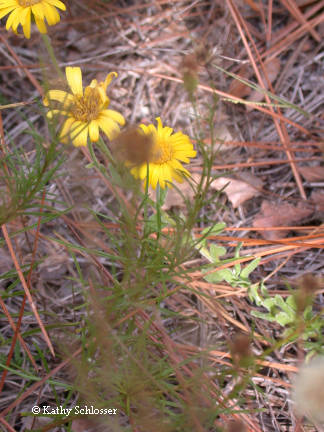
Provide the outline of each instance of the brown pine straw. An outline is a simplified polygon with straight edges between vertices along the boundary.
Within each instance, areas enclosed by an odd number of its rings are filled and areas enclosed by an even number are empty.
[[[150,322],[152,327],[156,328],[155,335],[156,331],[161,335],[164,347],[167,347],[166,353],[173,362],[175,366],[175,370],[178,371],[177,377],[181,379],[181,374],[178,365],[184,360],[182,354],[180,358],[175,351],[175,347],[176,348],[188,347],[185,345],[181,345],[174,342],[168,335],[161,326],[159,326],[156,322],[152,321],[145,311],[141,310],[140,313],[143,317],[145,322]],[[251,431],[262,432],[256,424],[244,413],[240,413],[240,419],[244,420],[245,423],[249,425]],[[197,365],[191,363],[192,370],[185,364],[182,365],[182,368],[188,376],[193,376],[193,370]],[[224,402],[219,398],[217,390],[213,397],[224,407]],[[226,400],[226,404],[231,405],[231,408],[235,409],[235,402],[230,400]],[[156,343],[162,342],[151,334],[148,336]],[[237,418],[237,414],[234,412],[230,413],[231,417]],[[143,326],[137,318],[137,325],[143,329]],[[215,383],[211,380],[210,384],[218,390]],[[203,376],[209,381],[209,377],[204,372]],[[208,399],[205,399],[206,403],[209,404]],[[226,418],[222,413],[221,415],[222,418]]]
[[[298,27],[296,22],[284,28],[282,32],[277,32],[279,33],[277,36],[278,42],[270,48],[261,54],[262,59],[270,60],[277,57],[284,51],[294,42],[301,37],[305,35],[309,24],[312,27],[316,27],[324,21],[324,15],[323,13],[308,21],[308,25],[304,24],[304,25]],[[305,14],[306,17],[317,13],[324,5],[324,0],[322,0],[314,5],[314,7]],[[290,31],[296,27],[298,28],[294,31]],[[282,36],[287,35],[286,38]]]
[[[260,86],[265,90],[267,89],[260,72],[257,66],[247,40],[243,31],[243,27],[253,47],[263,73],[268,83],[269,89],[273,92],[272,86],[261,58],[256,46],[246,24],[236,6],[232,0],[227,0],[230,11],[235,22],[251,63]],[[277,118],[273,115],[273,120],[282,144],[286,151],[286,154],[290,164],[299,190],[302,198],[306,200],[306,195],[302,183],[301,178],[294,161],[290,149],[290,139],[286,127],[282,122],[278,122]],[[268,104],[271,104],[271,100],[267,93],[264,94],[265,98]],[[271,106],[269,107],[271,114],[275,114],[274,108]],[[282,111],[277,107],[279,115]]]
[[[313,26],[309,23],[296,5],[294,1],[295,0],[281,0],[281,2],[287,9],[295,19],[298,22],[302,25],[305,25],[307,29],[309,32],[317,42],[321,42],[321,38],[317,31],[313,28],[315,26]]]
[[[215,141],[217,144],[221,144],[223,150],[226,146],[249,147],[257,148],[265,150],[275,151],[282,152],[285,150],[277,144],[279,143],[275,143],[256,141],[224,141],[219,142],[216,136]],[[296,141],[291,143],[291,152],[297,152],[318,153],[319,151],[318,146],[319,142],[313,141],[304,141],[302,142]],[[208,145],[211,145],[211,140],[206,138],[203,142]],[[318,148],[311,148],[312,145]],[[196,141],[192,139],[193,143]]]
[[[31,353],[22,338],[20,332],[20,327],[22,322],[24,310],[26,302],[27,297],[25,293],[20,309],[18,321],[17,326],[14,325],[13,321],[9,315],[8,319],[14,331],[14,335],[11,344],[10,350],[8,354],[6,362],[6,366],[9,367],[13,356],[17,338],[18,337],[22,344],[37,373],[39,369]],[[40,208],[40,214],[38,218],[37,226],[30,267],[27,278],[27,286],[30,287],[31,285],[31,278],[33,269],[33,265],[35,261],[38,243],[40,227],[41,223],[41,217],[45,200],[46,193],[45,189],[42,196],[42,200]],[[0,393],[2,391],[8,371],[9,370],[4,370],[1,378],[0,387]],[[1,302],[3,303],[2,307],[5,309],[5,305],[1,298]]]
[[[55,356],[53,347],[46,330],[39,315],[38,311],[32,297],[28,286],[25,279],[19,263],[14,250],[7,230],[6,225],[2,225],[2,231],[10,253],[13,262],[27,297],[32,310],[39,325],[45,340],[54,358]]]
[[[8,42],[7,39],[0,34],[0,41],[6,46],[8,50],[19,66],[25,73],[30,82],[32,83],[35,88],[39,93],[41,97],[44,97],[44,93],[43,89],[34,76],[28,69],[24,66],[19,57],[11,47]]]
[[[307,129],[295,122],[287,118],[280,113],[272,112],[264,107],[257,104],[249,101],[249,105],[255,109],[265,113],[266,114],[285,123],[289,124],[293,126],[307,136],[312,135]],[[207,85],[198,84],[197,88],[221,96],[223,101],[232,101],[241,103],[245,105],[247,104],[247,101],[243,99],[238,97],[211,87]],[[134,71],[139,73],[152,75],[152,76],[156,77],[170,81],[176,82],[183,85],[183,80],[179,78],[163,74],[157,73],[152,72],[139,69],[134,69]]]
[[[4,303],[1,298],[1,305],[8,319],[10,324],[14,331],[14,335],[12,341],[10,349],[6,362],[6,366],[10,365],[16,342],[17,336],[22,343],[23,348],[24,348],[36,371],[38,371],[38,367],[31,353],[26,344],[25,344],[19,331],[22,320],[26,298],[27,296],[37,320],[39,324],[45,340],[49,347],[54,357],[54,351],[45,328],[43,325],[38,313],[37,309],[33,302],[29,289],[31,281],[32,270],[36,255],[41,218],[41,214],[38,218],[35,240],[30,268],[28,275],[27,283],[26,283],[15,255],[5,224],[1,227],[10,252],[19,276],[22,282],[21,276],[23,278],[24,282],[23,286],[25,290],[25,294],[19,314],[17,326],[16,327]],[[8,154],[9,150],[8,146],[6,145],[3,128],[2,116],[0,111],[0,134],[1,150],[4,155]],[[1,393],[8,370],[4,370],[1,378],[0,387],[0,393]],[[40,213],[42,213],[45,197],[45,191],[44,191],[40,208]],[[9,178],[10,174],[7,164],[4,162],[4,168]]]
[[[45,384],[47,380],[53,376],[58,372],[65,367],[76,357],[82,352],[82,347],[80,347],[68,358],[62,362],[51,371],[48,373],[41,379],[37,382],[31,386],[23,393],[13,402],[6,407],[0,414],[0,419],[7,415],[10,411],[16,407],[25,399],[30,395],[35,392],[40,387]]]

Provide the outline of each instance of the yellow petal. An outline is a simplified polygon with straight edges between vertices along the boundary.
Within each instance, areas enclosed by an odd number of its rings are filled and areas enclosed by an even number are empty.
[[[156,117],[156,119],[158,126],[158,130],[163,128],[162,122],[160,117]]]
[[[56,109],[55,109],[48,111],[47,114],[46,113],[47,118],[51,119],[56,116],[59,115],[67,116],[68,114],[68,112]]]
[[[73,121],[73,123],[71,123],[70,131],[70,136],[74,146],[78,147],[81,146],[87,146],[88,130],[89,129],[88,124],[80,121]]]
[[[45,16],[47,21],[50,26],[53,25],[57,24],[60,20],[60,16],[56,8],[46,3],[46,5]]]
[[[31,6],[31,9],[33,13],[34,17],[39,19],[44,20],[45,18],[44,12],[45,12],[44,4],[42,1],[41,3],[37,3]]]
[[[172,174],[174,180],[175,180],[180,183],[183,183],[184,179],[184,176],[186,176],[185,172],[183,175],[181,175],[177,172],[175,170]]]
[[[14,6],[14,8],[17,8],[17,1],[15,0],[1,0],[0,3],[0,7],[9,7]]]
[[[119,75],[115,72],[112,72],[107,75],[105,80],[103,84],[104,84],[104,86],[105,92],[107,88],[111,82],[113,78],[113,77],[117,77]]]
[[[48,3],[60,9],[65,11],[66,9],[66,7],[64,3],[59,0],[47,0],[47,4]]]
[[[98,119],[97,118],[97,122],[99,126],[110,140],[113,140],[120,133],[120,129],[117,123],[111,119],[105,116],[100,115]]]
[[[17,19],[19,23],[20,21],[20,14],[19,16],[20,9],[16,9],[12,11],[12,12],[9,16],[6,23],[6,30],[9,30],[13,24]]]
[[[60,134],[60,138],[63,143],[67,143],[69,142],[71,138],[70,135],[70,131],[75,120],[72,118],[68,118],[65,122],[62,129]]]
[[[0,19],[2,18],[16,8],[14,7],[16,6],[9,6],[11,7],[7,7],[2,10],[0,10]]]
[[[90,122],[89,127],[89,134],[91,142],[97,142],[99,138],[99,130],[98,123],[94,120]]]
[[[117,111],[108,109],[101,112],[101,115],[115,121],[116,122],[123,126],[125,124],[125,120],[123,116],[118,112]]]
[[[138,169],[138,177],[142,180],[146,177],[147,173],[147,164],[142,164]],[[151,164],[149,167],[149,173],[151,168],[152,170],[152,168]]]
[[[154,189],[156,189],[159,178],[159,171],[160,171],[159,167],[153,167],[152,165],[151,173],[149,174],[150,178],[150,180],[149,182],[153,188]]]
[[[73,138],[72,139],[74,147],[85,146],[87,145],[88,133],[88,127],[86,126],[84,127],[83,125],[83,127],[77,130],[77,135]]]
[[[144,133],[148,135],[149,133],[150,135],[150,132],[148,126],[144,125],[145,124],[140,124],[139,126],[143,131]]]
[[[28,12],[25,19],[25,23],[21,26],[23,26],[23,30],[25,37],[25,38],[29,39],[30,37],[30,25],[31,21],[30,17],[31,13],[30,9],[28,9]]]
[[[43,19],[39,19],[39,18],[35,16],[34,18],[35,20],[35,24],[36,22],[37,27],[41,34],[46,34],[47,32],[46,24],[45,23]]]
[[[80,67],[66,67],[66,74],[67,80],[73,94],[76,95],[82,96],[83,94],[82,79],[82,75]]]
[[[64,107],[66,108],[70,106],[73,104],[74,98],[72,95],[64,91],[60,90],[50,90],[46,95],[46,96],[43,101],[44,105],[48,106],[50,100],[57,101],[63,104]]]

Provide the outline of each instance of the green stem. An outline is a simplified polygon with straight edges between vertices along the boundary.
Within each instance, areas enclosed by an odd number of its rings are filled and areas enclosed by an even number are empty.
[[[158,241],[161,234],[161,229],[162,225],[161,218],[161,204],[162,206],[161,199],[161,192],[159,183],[157,184],[156,193],[156,203],[157,221],[157,237]]]
[[[147,163],[146,181],[145,185],[145,189],[144,208],[144,238],[146,238],[146,233],[147,231],[146,226],[147,228],[148,212],[148,197],[149,179],[149,163]]]
[[[64,76],[60,68],[57,60],[55,56],[54,51],[51,44],[49,37],[48,38],[47,34],[41,34],[43,41],[48,53],[51,60],[58,74],[61,78],[64,78]]]

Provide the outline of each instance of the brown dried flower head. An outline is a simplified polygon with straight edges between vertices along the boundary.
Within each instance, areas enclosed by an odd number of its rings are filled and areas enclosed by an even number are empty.
[[[227,424],[226,431],[227,432],[247,432],[247,430],[244,424],[241,420],[233,420],[235,421],[231,421]]]
[[[299,287],[296,293],[295,298],[297,309],[297,313],[303,313],[305,309],[308,305],[312,303],[314,294],[320,287],[319,280],[312,275],[313,274],[308,273],[308,274],[303,275],[299,283]]]
[[[182,77],[186,91],[191,95],[193,94],[197,87],[199,81],[198,79],[198,75],[199,63],[197,57],[195,53],[188,55],[184,57],[181,63]]]
[[[149,162],[152,154],[153,148],[153,136],[145,134],[139,127],[135,126],[131,126],[119,134],[117,138],[112,142],[112,150],[117,159],[121,160],[128,163],[132,167],[141,165],[141,164]]]
[[[249,365],[252,358],[252,353],[250,347],[250,338],[247,334],[239,333],[234,336],[233,342],[230,345],[230,349],[233,361],[236,367],[246,367]]]

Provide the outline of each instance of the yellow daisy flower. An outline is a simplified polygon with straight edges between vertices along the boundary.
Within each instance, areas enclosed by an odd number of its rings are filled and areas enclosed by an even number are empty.
[[[20,23],[22,25],[23,31],[26,38],[30,39],[31,19],[32,15],[40,33],[47,33],[47,27],[46,29],[45,18],[49,26],[57,24],[60,20],[60,16],[56,8],[63,10],[67,10],[65,4],[59,0],[0,0],[0,19],[4,17],[5,15],[10,14],[5,25],[7,30],[11,28],[17,35],[17,29]]]
[[[150,136],[152,140],[152,148],[149,155],[149,177],[147,180],[147,163],[143,163],[132,168],[131,172],[135,178],[139,178],[148,181],[151,186],[155,189],[158,183],[163,189],[171,183],[173,179],[181,183],[185,176],[190,176],[190,173],[184,168],[180,162],[189,163],[191,158],[196,157],[196,152],[194,149],[189,137],[181,132],[173,133],[173,129],[169,127],[163,127],[160,117],[157,117],[157,128],[152,124],[147,126],[143,124],[139,126],[145,135]]]
[[[60,136],[62,142],[67,143],[71,140],[74,146],[87,146],[88,134],[92,143],[99,140],[99,128],[103,131],[110,140],[116,138],[120,131],[119,125],[125,125],[124,117],[116,111],[107,109],[110,101],[106,94],[106,90],[113,77],[118,75],[115,71],[108,74],[104,82],[98,82],[94,80],[83,90],[81,69],[78,67],[66,67],[66,74],[67,82],[73,94],[60,90],[50,90],[43,101],[45,106],[49,106],[49,100],[58,101],[61,105],[60,109],[53,109],[47,114],[49,118],[57,114],[62,114],[68,117],[63,126]]]

